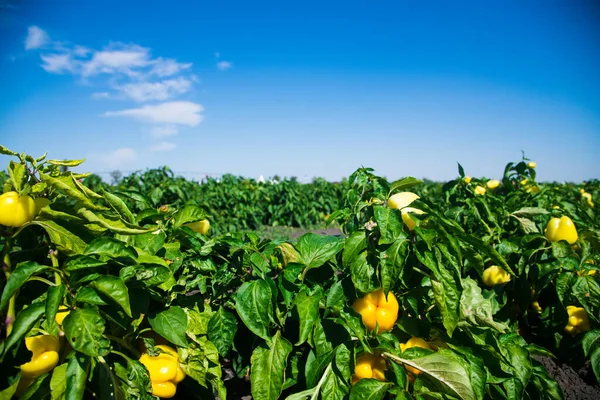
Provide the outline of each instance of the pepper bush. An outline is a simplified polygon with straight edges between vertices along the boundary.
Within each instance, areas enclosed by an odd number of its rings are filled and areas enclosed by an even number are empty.
[[[563,391],[534,356],[558,356],[576,366],[589,359],[597,377],[600,373],[600,273],[600,227],[596,210],[575,187],[537,183],[529,160],[508,164],[499,186],[477,195],[476,188],[486,186],[487,179],[471,178],[468,184],[461,167],[458,178],[441,187],[409,177],[391,183],[363,167],[349,177],[338,206],[328,218],[340,225],[343,236],[304,235],[294,243],[264,240],[252,232],[203,235],[185,225],[210,218],[211,204],[196,198],[168,205],[130,201],[145,196],[99,188],[95,191],[80,182],[87,176],[63,170],[83,162],[36,159],[0,147],[0,153],[13,157],[3,190],[48,200],[35,217],[18,227],[1,227],[4,274],[0,304],[3,321],[0,349],[0,396],[5,399],[17,394],[23,398],[152,398],[157,380],[147,366],[161,357],[176,359],[183,373],[172,379],[177,398],[226,398],[248,382],[253,399],[481,399],[564,398]],[[55,336],[60,344],[56,366],[25,383],[23,365],[34,360],[26,339],[42,335]],[[576,243],[548,240],[543,231],[552,217],[571,216],[579,235]],[[370,319],[358,300],[380,290],[387,301],[377,300],[376,308],[397,313],[392,323]],[[410,206],[420,212],[403,212],[405,206],[387,205],[391,195],[414,192]],[[511,277],[485,284],[484,271],[495,265]],[[596,199],[598,187],[587,183],[584,189]],[[568,314],[569,307],[579,307],[577,316]]]

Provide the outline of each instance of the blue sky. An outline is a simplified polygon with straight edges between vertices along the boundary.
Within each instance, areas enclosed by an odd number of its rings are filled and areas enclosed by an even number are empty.
[[[279,175],[306,179],[317,175],[335,181],[366,165],[390,180],[411,175],[447,181],[457,175],[456,161],[461,163],[469,175],[499,178],[507,161],[520,161],[521,151],[538,163],[538,179],[579,181],[600,176],[600,6],[595,1],[445,2],[396,1],[210,2],[152,2],[0,1],[0,145],[35,155],[48,151],[50,158],[87,158],[80,170],[104,173],[116,169],[126,172],[165,165],[189,177],[227,173],[252,177]]]

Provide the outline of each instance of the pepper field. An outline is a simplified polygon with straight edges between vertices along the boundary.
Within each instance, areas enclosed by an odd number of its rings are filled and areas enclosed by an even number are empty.
[[[441,184],[407,177],[391,183],[363,167],[338,184],[319,179],[305,185],[291,179],[271,184],[232,176],[199,184],[176,176],[167,168],[132,174],[114,185],[106,185],[97,176],[69,171],[83,160],[49,160],[16,153],[0,146],[0,153],[12,158],[6,173],[1,173],[0,227],[3,268],[0,303],[0,398],[105,399],[193,398],[314,399],[561,399],[574,394],[555,380],[547,368],[549,361],[587,372],[586,390],[590,397],[600,393],[600,255],[599,180],[575,184],[536,182],[536,164],[527,159],[508,164],[495,180],[468,176],[459,165],[457,179]],[[266,231],[277,228],[320,228],[327,226],[339,229],[337,236],[307,233],[293,241]]]

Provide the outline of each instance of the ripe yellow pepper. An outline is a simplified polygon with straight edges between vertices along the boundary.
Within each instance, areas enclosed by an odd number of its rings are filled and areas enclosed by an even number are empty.
[[[21,196],[16,192],[12,191],[0,195],[0,225],[11,227],[19,227],[35,218],[36,212],[36,205],[34,200],[30,196],[26,195]]]
[[[32,357],[30,361],[20,366],[21,372],[21,376],[15,395],[20,396],[24,394],[35,379],[40,376],[51,371],[58,364],[59,358],[60,343],[56,336],[48,335],[39,335],[37,336],[27,337],[25,340],[26,348],[33,353]]]
[[[577,241],[578,237],[577,231],[575,226],[571,219],[567,216],[563,216],[560,218],[553,218],[549,221],[545,230],[545,234],[546,238],[550,241],[555,242],[562,240],[566,240],[569,244],[573,244]]]
[[[536,162],[532,161],[531,161],[527,164],[529,168],[534,169],[538,166],[537,165]]]
[[[490,287],[501,284],[505,284],[511,280],[510,274],[502,268],[498,266],[493,265],[483,271],[483,281],[486,286]]]
[[[491,180],[487,182],[486,185],[488,189],[495,189],[500,186],[500,181],[498,180]]]
[[[189,223],[184,224],[184,226],[188,227],[194,231],[201,234],[206,235],[208,232],[210,228],[210,223],[208,219],[207,219],[202,220],[197,222]]]
[[[145,366],[149,373],[152,386],[152,394],[161,398],[172,398],[176,392],[176,385],[185,378],[185,374],[179,363],[177,352],[172,347],[165,345],[154,346],[160,349],[166,353],[161,353],[156,356],[151,356],[147,353],[143,353],[139,361]]]
[[[419,337],[412,337],[404,344],[400,344],[400,347],[403,352],[408,349],[414,347],[418,347],[430,350],[434,350],[433,349],[430,344],[423,339]],[[415,375],[421,374],[419,370],[407,365],[405,365],[406,370]]]
[[[386,381],[385,374],[387,367],[386,360],[381,356],[368,353],[363,353],[358,357],[355,368],[355,372],[351,381],[352,385],[356,384],[360,379],[371,378],[380,381]]]
[[[585,192],[583,193],[582,194],[582,198],[584,198],[587,202],[590,207],[594,207],[594,205],[592,197],[593,196],[589,193]]]
[[[465,176],[463,179],[463,181],[467,184],[468,184],[471,182],[472,178],[469,176]]]
[[[409,213],[421,214],[425,213],[421,210],[413,207],[408,207],[411,203],[419,198],[419,196],[411,192],[401,192],[392,196],[388,199],[387,203],[390,208],[397,209],[401,210],[401,216],[403,221],[410,231],[414,230],[416,226],[416,222],[410,217]]]
[[[361,315],[363,323],[369,331],[373,331],[378,325],[380,333],[390,331],[394,326],[398,316],[399,305],[395,295],[390,291],[386,299],[383,290],[381,289],[370,293],[361,298],[354,301],[353,306],[356,311]]]
[[[475,189],[475,194],[478,195],[485,195],[486,191],[486,190],[483,186],[479,186],[479,184]]]
[[[538,313],[542,313],[543,310],[541,306],[540,306],[538,301],[533,301],[531,304],[531,308]]]
[[[587,313],[584,308],[580,307],[572,306],[568,306],[567,311],[569,316],[568,323],[564,329],[565,332],[575,336],[580,333],[582,333],[590,330],[591,328],[590,322]]]
[[[520,181],[520,185],[524,186],[528,183],[528,179],[524,178],[526,179],[524,179]]]
[[[55,320],[58,325],[62,327],[62,324],[65,318],[69,315],[70,311],[67,306],[60,306],[58,311],[55,317]]]

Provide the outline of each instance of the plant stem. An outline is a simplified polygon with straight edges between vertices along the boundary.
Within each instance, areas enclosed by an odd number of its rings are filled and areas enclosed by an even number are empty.
[[[136,358],[139,358],[140,352],[138,351],[134,348],[128,343],[124,340],[120,338],[110,335],[106,334],[105,336],[111,340],[115,341],[123,347],[130,351]]]
[[[14,244],[14,237],[8,237],[5,243],[2,254],[2,267],[4,270],[7,282],[12,272],[12,266],[10,258],[10,253]],[[12,331],[13,325],[16,315],[15,304],[16,306],[16,293],[10,298],[6,318],[6,336],[10,335]]]
[[[319,397],[320,389],[332,368],[332,364],[330,361],[327,368],[324,372],[322,378],[320,379],[310,400],[314,400],[318,398]]]
[[[58,285],[44,278],[37,276],[32,276],[26,281],[39,281],[45,283],[50,286],[56,286]]]
[[[57,257],[58,251],[56,250],[52,250],[49,252],[49,256],[51,260],[52,264],[53,267],[57,269],[59,268],[59,265]],[[55,283],[56,285],[60,285],[62,281],[61,278],[60,274],[56,270],[54,273]]]

